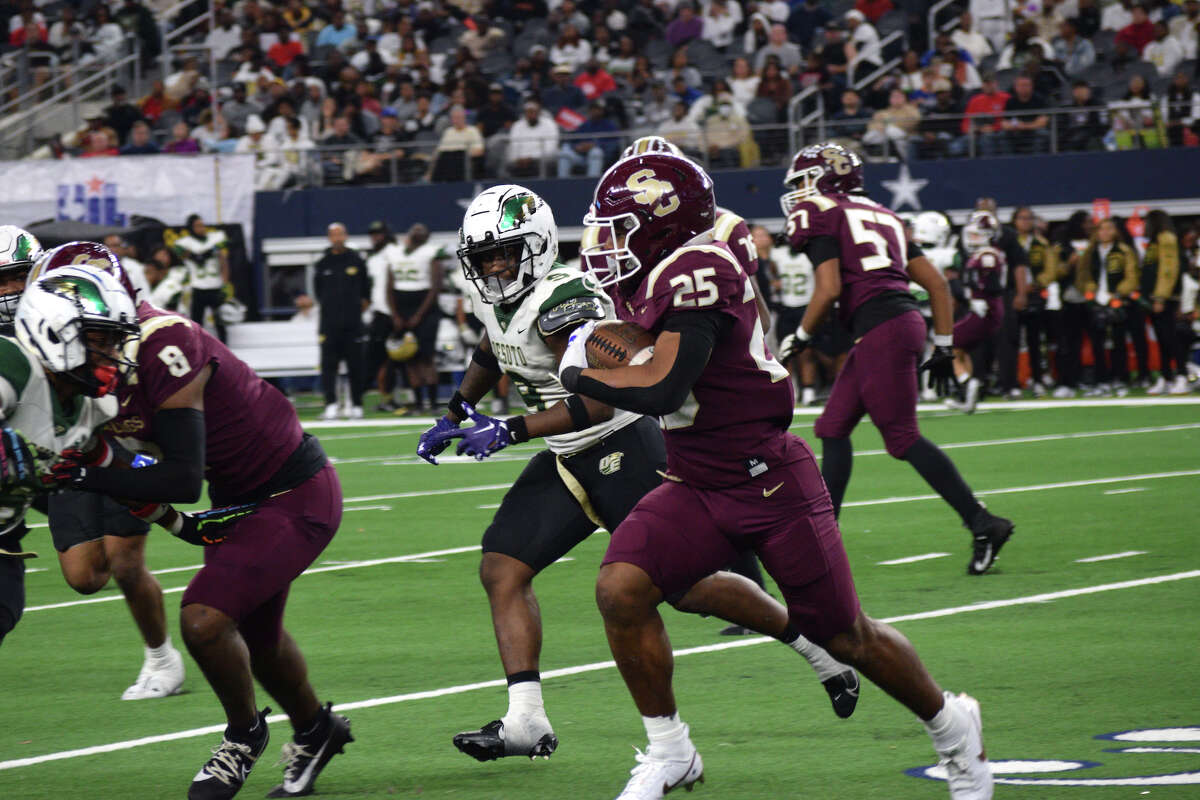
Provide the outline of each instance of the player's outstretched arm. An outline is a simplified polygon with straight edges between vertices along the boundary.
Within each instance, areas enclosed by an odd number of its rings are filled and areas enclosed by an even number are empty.
[[[473,409],[480,399],[497,384],[502,376],[502,370],[491,348],[490,341],[485,333],[475,350],[459,387],[449,402],[447,413],[420,436],[416,451],[417,455],[432,464],[437,465],[437,457],[448,447],[452,440],[465,434],[458,427],[469,415],[468,409]],[[500,447],[509,444],[507,440]]]
[[[662,416],[673,413],[680,408],[703,371],[718,337],[732,327],[733,319],[720,311],[690,311],[670,315],[655,342],[653,356],[643,364],[604,370],[578,367],[567,358],[559,376],[564,388],[615,407],[653,416]]]

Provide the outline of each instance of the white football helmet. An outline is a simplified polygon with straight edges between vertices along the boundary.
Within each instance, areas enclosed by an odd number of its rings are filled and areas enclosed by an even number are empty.
[[[685,157],[680,148],[662,136],[654,135],[648,135],[637,139],[624,149],[621,155],[621,159],[653,152],[663,152],[680,157]]]
[[[475,285],[484,301],[493,304],[511,304],[525,294],[553,267],[558,254],[557,230],[552,210],[545,201],[532,191],[518,185],[501,185],[487,189],[475,198],[467,208],[459,234],[460,242],[457,254],[466,277]],[[498,255],[507,259],[510,268],[485,272],[485,261]]]
[[[15,280],[20,281],[21,287],[14,291],[0,290],[0,324],[12,324],[26,278],[35,260],[42,254],[42,247],[36,237],[19,227],[11,225],[0,226],[0,283]]]
[[[916,215],[911,224],[913,241],[922,247],[935,248],[940,248],[948,246],[951,235],[951,224],[944,214],[936,211],[926,211]]]
[[[125,354],[126,345],[140,336],[134,303],[117,278],[98,268],[81,265],[59,267],[26,285],[15,315],[16,337],[34,355],[47,371],[62,375],[78,384],[88,396],[101,397],[116,390],[120,375],[136,365]]]
[[[1001,228],[997,217],[992,212],[985,210],[977,210],[972,213],[963,229],[962,236],[963,244],[969,253],[996,244],[1000,236]]]

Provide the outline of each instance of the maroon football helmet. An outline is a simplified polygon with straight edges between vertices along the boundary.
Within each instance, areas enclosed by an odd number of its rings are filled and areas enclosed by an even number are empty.
[[[592,204],[583,222],[585,226],[598,228],[593,245],[581,251],[581,259],[602,287],[622,283],[643,269],[652,267],[696,235],[711,228],[716,220],[713,181],[702,168],[688,159],[657,151],[628,158],[614,164],[599,181]]]
[[[96,242],[82,241],[73,241],[46,251],[39,257],[30,271],[26,282],[28,286],[51,270],[64,266],[82,264],[103,270],[116,278],[128,294],[136,307],[139,301],[136,290],[121,263],[119,257],[108,248]]]
[[[963,243],[969,253],[994,244],[1000,239],[1001,228],[998,218],[990,210],[983,209],[972,212],[963,230]]]
[[[781,207],[785,216],[789,215],[796,202],[810,196],[824,194],[845,195],[862,192],[864,184],[863,163],[857,153],[839,143],[829,141],[806,146],[796,154],[785,177],[785,186],[792,190],[781,196]]]

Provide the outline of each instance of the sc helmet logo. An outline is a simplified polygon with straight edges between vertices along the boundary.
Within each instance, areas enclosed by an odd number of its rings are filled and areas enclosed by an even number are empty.
[[[615,474],[621,469],[624,453],[621,451],[616,451],[603,457],[599,463],[599,472],[603,475],[609,476]]]

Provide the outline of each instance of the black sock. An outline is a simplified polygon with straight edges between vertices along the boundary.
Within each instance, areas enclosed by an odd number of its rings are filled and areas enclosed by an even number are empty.
[[[263,715],[259,715],[251,726],[239,728],[231,725],[227,726],[225,737],[230,740],[245,744],[251,744],[261,739],[264,733],[266,728]]]
[[[824,438],[822,442],[822,475],[830,495],[836,517],[840,516],[840,509],[851,474],[853,455],[852,445],[848,438]]]
[[[953,462],[935,445],[921,436],[904,454],[903,459],[909,462],[929,485],[960,515],[964,524],[969,527],[975,515],[982,507],[959,473]]]
[[[748,578],[765,590],[765,586],[758,560],[753,550],[745,550],[726,568],[730,571]]]
[[[327,705],[321,707],[316,716],[301,725],[295,727],[295,737],[297,741],[320,740],[327,730],[331,717],[331,707]]]
[[[513,673],[506,676],[508,686],[523,682],[540,682],[540,672],[537,670],[527,670]]]
[[[431,406],[436,405],[437,385],[430,385],[425,387],[424,386],[427,398],[426,403]]]
[[[800,637],[801,633],[797,627],[793,623],[789,621],[783,633],[778,637],[778,640],[785,644],[790,644],[794,642]]]

